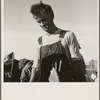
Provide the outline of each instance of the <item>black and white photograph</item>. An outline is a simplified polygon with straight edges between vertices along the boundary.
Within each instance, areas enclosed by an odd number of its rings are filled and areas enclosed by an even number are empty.
[[[33,97],[34,99],[34,94],[33,90],[35,86],[35,92],[39,90],[39,88],[36,91],[37,84],[42,86],[40,86],[41,90],[39,92],[45,91],[42,96],[36,100],[47,99],[48,95],[50,96],[49,100],[52,100],[51,92],[54,88],[62,91],[64,89],[65,92],[62,93],[56,98],[59,100],[63,99],[63,93],[65,94],[68,90],[72,91],[72,87],[75,88],[72,94],[77,88],[77,86],[80,91],[82,85],[83,91],[81,94],[84,92],[89,92],[83,95],[85,96],[76,100],[81,100],[94,100],[98,100],[99,72],[99,27],[98,29],[99,23],[99,0],[2,0],[2,32],[1,36],[2,44],[2,63],[1,72],[2,92],[3,90],[2,96],[3,100],[14,100],[13,96],[17,93],[21,96],[17,96],[16,100],[20,98],[24,100],[30,99],[28,100],[33,100],[31,96],[33,92]],[[69,100],[72,100],[79,95],[72,96],[69,94],[68,96]],[[24,90],[28,90],[25,96],[21,95],[26,91]],[[47,94],[47,90],[51,89],[50,93]],[[16,93],[12,94],[15,88]],[[44,93],[46,93],[46,97],[44,97]],[[68,99],[64,96],[64,100]],[[58,95],[61,92],[57,91]],[[56,99],[55,94],[54,97],[53,99]],[[21,89],[22,86],[25,89]],[[8,93],[6,97],[4,95]],[[37,95],[35,94],[35,100]],[[88,91],[88,86],[90,87]],[[11,86],[13,89],[10,89]]]

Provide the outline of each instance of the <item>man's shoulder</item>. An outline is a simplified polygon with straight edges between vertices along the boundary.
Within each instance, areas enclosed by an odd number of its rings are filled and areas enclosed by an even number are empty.
[[[74,33],[72,31],[68,30],[65,35],[65,36],[69,37],[74,35]]]
[[[75,38],[75,34],[71,31],[70,30],[66,31],[66,33],[64,37],[64,39],[69,41],[70,39],[70,41],[74,39]]]

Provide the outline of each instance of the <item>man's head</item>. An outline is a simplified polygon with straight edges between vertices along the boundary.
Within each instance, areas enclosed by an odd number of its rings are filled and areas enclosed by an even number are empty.
[[[41,16],[50,17],[53,21],[54,17],[54,13],[50,5],[42,3],[42,2],[35,4],[34,3],[31,7],[31,10],[30,11],[33,15],[33,17],[37,16],[35,17]]]
[[[14,59],[14,52],[11,53],[4,56],[4,65],[10,65],[11,64],[13,59]]]
[[[30,67],[33,65],[34,60],[30,60],[25,58],[22,59],[21,58],[18,64],[19,65],[19,69],[23,69],[26,65]]]
[[[51,27],[53,23],[54,15],[53,11],[50,5],[42,3],[42,2],[35,4],[31,6],[31,8],[30,12],[32,13],[34,19],[35,17],[36,20],[40,25],[43,29],[43,30],[48,31],[50,27]]]

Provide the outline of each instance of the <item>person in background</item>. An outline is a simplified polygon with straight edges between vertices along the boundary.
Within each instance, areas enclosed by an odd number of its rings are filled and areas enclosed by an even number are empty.
[[[61,82],[85,82],[85,64],[82,56],[79,50],[80,48],[79,42],[78,41],[75,35],[72,31],[68,30],[65,30],[61,29],[55,25],[54,20],[54,13],[51,6],[49,4],[45,4],[42,2],[40,2],[32,5],[30,11],[32,13],[33,17],[44,31],[46,33],[37,39],[39,40],[35,41],[37,42],[37,46],[35,55],[34,64],[33,64],[31,73],[30,82],[33,82],[35,78],[36,75],[35,74],[37,71],[38,69],[40,72],[40,76],[38,81],[41,82],[49,82],[49,78],[52,68],[54,68],[57,74],[60,83]]]
[[[24,58],[22,59],[20,59],[19,64],[18,62],[19,68],[21,71],[20,81],[23,82],[28,82],[30,78],[31,71],[31,67],[33,64],[33,60],[29,60]]]
[[[6,55],[5,54],[4,60],[3,64],[4,62],[4,82],[20,82],[20,75],[21,73],[18,65],[19,61],[20,60],[15,59],[14,54],[14,52],[11,53]]]

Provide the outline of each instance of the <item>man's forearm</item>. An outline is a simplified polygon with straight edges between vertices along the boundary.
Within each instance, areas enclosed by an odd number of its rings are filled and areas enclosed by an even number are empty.
[[[35,78],[36,68],[32,68],[31,72],[30,81],[31,82],[33,82]]]

